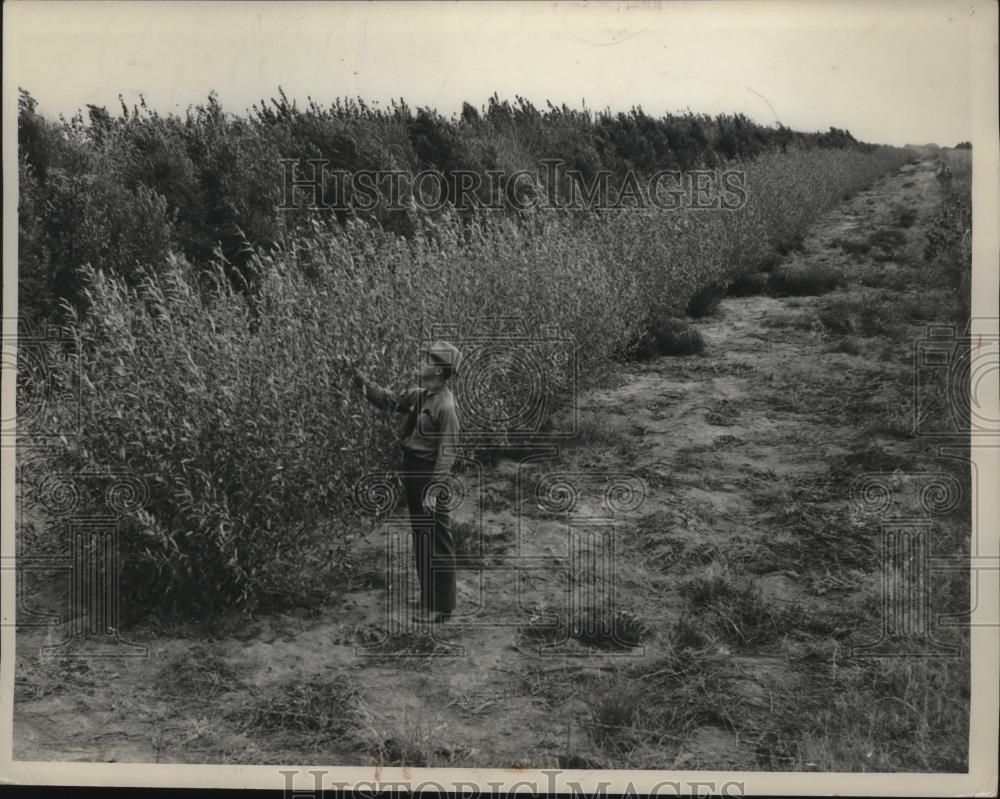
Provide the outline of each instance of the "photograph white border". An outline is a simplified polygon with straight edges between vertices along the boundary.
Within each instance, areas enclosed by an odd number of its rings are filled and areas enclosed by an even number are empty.
[[[283,789],[282,770],[297,769],[302,777],[295,788],[308,789],[308,769],[326,771],[325,783],[373,788],[373,780],[411,785],[473,783],[493,792],[578,791],[619,793],[629,785],[640,796],[659,784],[661,796],[673,793],[671,786],[741,783],[746,794],[803,795],[820,794],[899,796],[931,795],[946,796],[995,795],[997,779],[1000,643],[998,571],[979,573],[977,603],[971,641],[972,691],[968,774],[787,773],[699,771],[562,771],[551,784],[553,773],[538,770],[335,767],[290,764],[286,766],[251,766],[29,762],[12,760],[15,596],[12,562],[15,552],[14,447],[1,446],[2,480],[0,487],[0,549],[4,567],[0,599],[3,608],[0,647],[0,783],[67,785]],[[970,2],[929,4],[949,10],[969,29],[973,159],[973,314],[995,335],[1000,285],[998,221],[1000,217],[1000,148],[998,144],[997,5],[977,0]],[[4,223],[3,250],[3,379],[0,409],[5,420],[14,417],[17,298],[17,87],[25,82],[19,61],[18,27],[36,7],[32,2],[4,3],[3,104]],[[698,2],[703,12],[717,15],[719,27],[732,28],[735,5],[745,15],[750,8],[760,25],[779,24],[786,2]],[[999,557],[1000,497],[993,491],[975,496],[981,528],[973,531],[983,554]],[[854,3],[845,0],[836,4],[843,23],[856,14],[894,24],[917,3]],[[1000,485],[1000,444],[973,448],[973,459],[985,485]],[[610,29],[621,30],[631,10],[650,8],[644,3],[608,4],[587,7],[586,14],[607,14]],[[406,3],[397,12],[428,25],[428,14],[447,14],[450,4]],[[575,3],[532,3],[532,15],[561,14],[561,23],[571,25]],[[211,18],[213,3],[198,4],[202,21]],[[524,13],[523,4],[509,4],[510,12]],[[248,14],[259,4],[247,2]],[[819,10],[831,3],[812,4]]]

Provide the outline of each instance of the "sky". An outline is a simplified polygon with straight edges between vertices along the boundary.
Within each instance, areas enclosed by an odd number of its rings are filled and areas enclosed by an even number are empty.
[[[811,0],[649,3],[427,3],[75,2],[18,0],[4,4],[5,104],[15,95],[8,83],[30,90],[43,113],[70,115],[92,102],[118,112],[120,93],[131,106],[142,93],[151,107],[163,113],[201,103],[213,89],[226,111],[241,113],[282,86],[288,96],[303,102],[310,96],[322,105],[345,95],[383,104],[401,96],[412,106],[430,106],[447,115],[460,109],[464,100],[481,107],[494,92],[511,101],[518,94],[543,107],[545,101],[619,111],[638,105],[651,115],[688,110],[712,114],[742,112],[759,121],[808,131],[847,128],[861,140],[894,144],[937,142],[948,146],[970,138],[975,110],[971,106],[970,34],[989,19],[986,4],[974,2],[870,2]]]

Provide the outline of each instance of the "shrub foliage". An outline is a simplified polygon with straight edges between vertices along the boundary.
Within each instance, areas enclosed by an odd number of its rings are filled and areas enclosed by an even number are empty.
[[[454,120],[398,103],[380,111],[357,101],[300,110],[283,97],[240,118],[225,114],[215,98],[181,116],[162,116],[142,106],[112,117],[103,109],[56,123],[39,115],[34,99],[23,93],[19,115],[21,296],[24,313],[61,322],[76,344],[54,364],[55,380],[83,376],[79,439],[62,454],[67,467],[94,472],[128,470],[145,480],[149,500],[121,528],[123,579],[131,607],[173,607],[182,611],[254,606],[265,593],[285,591],[303,579],[300,552],[339,535],[353,522],[352,488],[363,475],[391,468],[397,421],[371,411],[352,391],[341,358],[362,364],[375,380],[395,385],[436,324],[473,332],[483,319],[517,314],[531,335],[554,324],[572,339],[581,389],[651,331],[665,330],[707,286],[714,296],[734,275],[767,261],[779,245],[792,246],[818,214],[908,158],[904,150],[860,145],[843,131],[809,135],[759,127],[740,117],[614,115],[491,100],[482,111],[469,106]],[[747,172],[747,203],[737,211],[572,211],[544,207],[521,213],[389,212],[384,217],[283,215],[275,210],[280,188],[279,158],[330,158],[344,168],[516,169],[558,156],[585,174],[737,163]],[[551,395],[564,398],[574,383],[564,363],[543,347],[538,352]],[[510,418],[507,394],[498,391],[491,399],[498,419]],[[512,364],[505,381],[527,380]]]

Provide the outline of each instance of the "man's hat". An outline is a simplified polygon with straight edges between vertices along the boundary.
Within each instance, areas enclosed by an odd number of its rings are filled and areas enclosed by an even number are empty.
[[[440,364],[449,367],[452,374],[457,376],[462,358],[460,351],[454,346],[448,342],[441,340],[437,340],[428,346],[425,351],[427,355]]]

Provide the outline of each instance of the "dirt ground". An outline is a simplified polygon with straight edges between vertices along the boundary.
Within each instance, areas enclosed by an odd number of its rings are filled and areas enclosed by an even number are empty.
[[[940,198],[932,162],[924,161],[884,178],[819,221],[779,268],[835,269],[847,277],[846,285],[819,296],[727,296],[716,313],[692,322],[705,340],[704,353],[627,365],[616,385],[580,396],[576,437],[547,456],[466,470],[467,496],[454,515],[464,565],[459,577],[459,615],[429,636],[405,627],[406,597],[414,594],[404,515],[376,525],[357,539],[350,589],[324,603],[212,626],[141,627],[121,634],[130,644],[105,648],[133,657],[91,657],[100,648],[80,643],[46,654],[41,647],[62,640],[59,628],[20,628],[17,641],[15,759],[121,762],[369,764],[512,767],[919,771],[964,769],[968,704],[968,651],[962,632],[951,631],[958,654],[938,659],[857,658],[851,648],[879,640],[883,583],[878,556],[879,519],[858,505],[856,481],[871,473],[893,482],[895,511],[908,514],[926,474],[968,474],[911,432],[914,345],[927,323],[947,321],[946,287],[937,284],[920,255],[927,223]],[[960,553],[968,538],[968,514],[960,507],[933,517],[937,545]],[[887,258],[851,251],[850,243],[892,226],[906,240]],[[589,644],[576,621],[579,609],[599,607],[598,628]],[[915,212],[915,221],[894,227],[901,209]],[[945,588],[962,600],[962,584]]]

